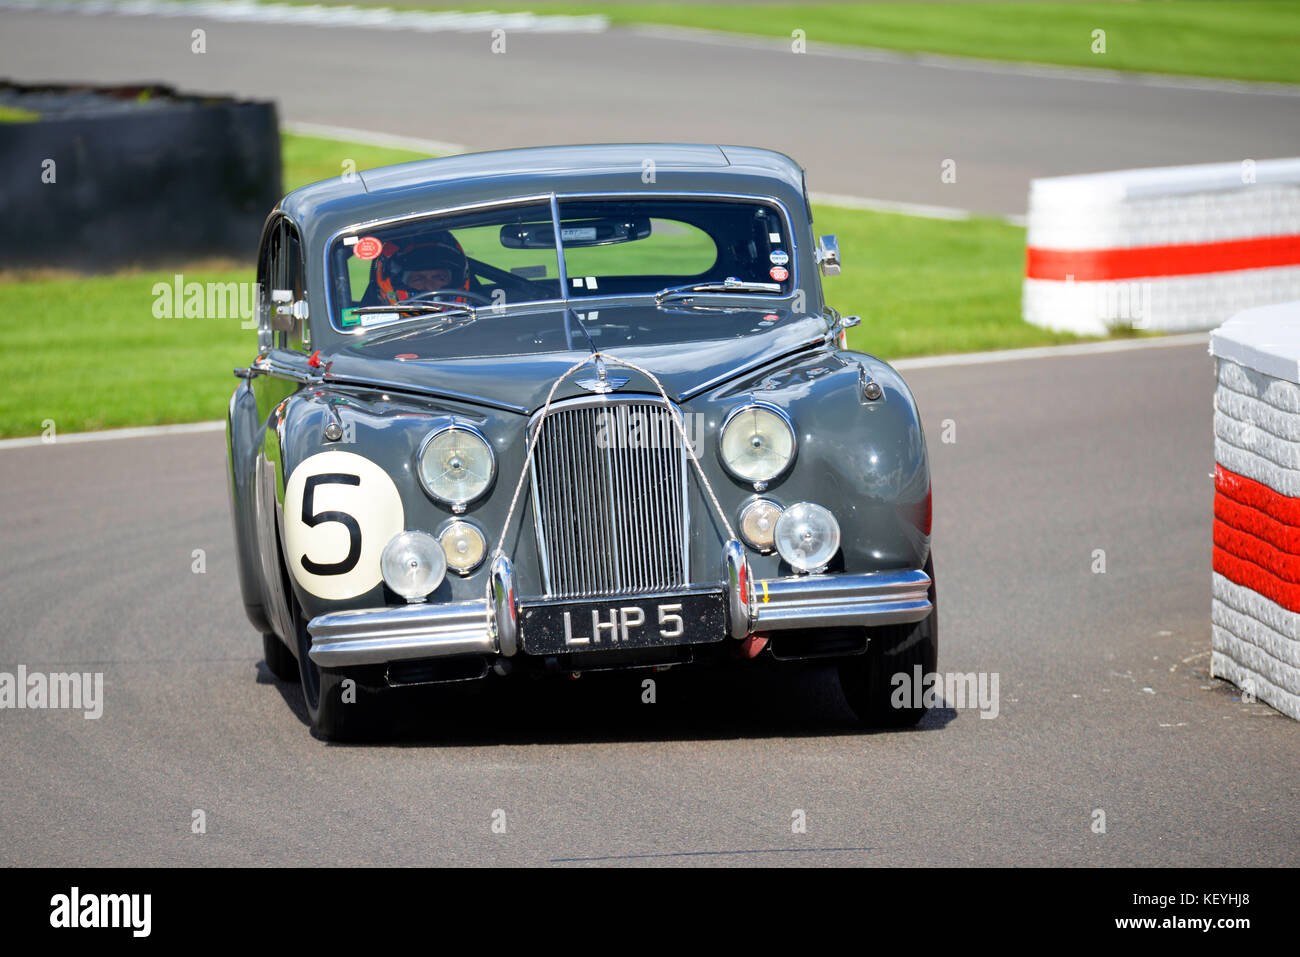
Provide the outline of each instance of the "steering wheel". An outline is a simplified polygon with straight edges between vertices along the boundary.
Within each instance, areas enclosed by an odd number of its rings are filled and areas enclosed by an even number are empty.
[[[430,299],[440,296],[461,297],[476,301],[484,305],[494,305],[493,300],[489,297],[479,293],[464,289],[443,288],[445,289],[429,290],[409,297],[401,302],[409,302]],[[446,305],[456,305],[450,302]]]

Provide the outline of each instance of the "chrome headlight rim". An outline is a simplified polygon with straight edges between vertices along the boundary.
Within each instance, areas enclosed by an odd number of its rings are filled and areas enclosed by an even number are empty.
[[[769,497],[755,495],[744,504],[738,514],[737,529],[742,540],[747,546],[760,554],[769,555],[777,552],[775,537],[775,531],[776,523],[784,512],[786,508],[781,503]],[[776,520],[772,522],[771,543],[766,545],[751,539],[745,528],[746,518],[756,509],[765,506],[772,507],[776,512]]]
[[[757,492],[762,492],[789,474],[798,456],[799,448],[798,433],[792,418],[786,410],[772,403],[761,400],[749,400],[734,408],[725,416],[717,435],[717,449],[718,459],[729,476],[741,483],[752,487]],[[771,413],[777,416],[789,431],[791,443],[790,455],[784,466],[767,479],[756,479],[738,474],[732,467],[723,451],[723,440],[727,429],[738,416],[755,409]]]
[[[380,557],[381,575],[385,587],[409,603],[422,603],[442,585],[446,575],[447,565],[443,548],[437,538],[420,529],[405,529],[392,537],[385,545]],[[430,556],[436,556],[437,560],[432,562],[429,567],[435,569],[425,587],[408,591],[399,588],[389,573],[389,567],[393,552],[408,543],[423,543]]]
[[[483,567],[487,557],[489,546],[486,534],[481,526],[476,522],[460,517],[455,517],[444,522],[438,527],[435,536],[447,557],[447,570],[463,578],[470,576]],[[443,540],[444,536],[454,530],[458,526],[464,526],[473,530],[483,542],[483,552],[473,564],[462,569],[452,564],[446,545]]]
[[[812,501],[801,501],[792,504],[783,511],[774,530],[777,550],[783,560],[797,575],[818,574],[824,572],[843,546],[843,534],[837,518],[831,509]],[[798,561],[781,549],[781,526],[788,522],[797,520],[801,509],[815,516],[821,514],[829,521],[828,529],[832,534],[833,547],[827,553],[823,562]]]
[[[452,509],[455,514],[461,514],[470,505],[485,498],[493,487],[497,476],[497,458],[491,443],[483,433],[475,427],[467,424],[456,422],[436,428],[427,434],[418,446],[414,458],[415,473],[420,486],[431,499]],[[482,490],[473,496],[460,499],[452,499],[439,494],[426,483],[422,466],[425,454],[430,444],[441,436],[452,431],[460,431],[470,434],[482,442],[488,453],[489,465],[489,477]]]

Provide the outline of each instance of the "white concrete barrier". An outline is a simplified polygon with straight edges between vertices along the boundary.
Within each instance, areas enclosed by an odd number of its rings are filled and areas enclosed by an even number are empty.
[[[1124,326],[1163,331],[1210,330],[1242,309],[1300,298],[1300,158],[1133,170],[1035,179],[1030,188],[1022,310],[1025,320],[1047,328],[1097,335]]]
[[[1253,696],[1300,721],[1300,301],[1248,310],[1233,317],[1210,335],[1210,348],[1217,365],[1214,422],[1216,460],[1213,541],[1211,674],[1234,682],[1246,696]]]

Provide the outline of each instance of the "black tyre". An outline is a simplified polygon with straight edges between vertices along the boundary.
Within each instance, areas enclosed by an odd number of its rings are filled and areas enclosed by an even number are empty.
[[[841,660],[838,665],[839,681],[847,701],[863,726],[878,728],[900,728],[913,726],[925,716],[927,709],[909,704],[896,708],[893,699],[896,687],[892,679],[895,674],[904,673],[912,680],[916,667],[920,665],[922,676],[937,670],[938,629],[936,592],[932,557],[926,561],[925,570],[931,579],[929,596],[933,609],[928,617],[917,623],[870,629],[867,651],[863,654]]]
[[[262,634],[264,659],[269,670],[273,676],[282,681],[296,681],[300,679],[298,664],[294,656],[287,646],[273,633]]]
[[[366,741],[384,737],[391,732],[391,712],[386,684],[380,668],[359,668],[346,670],[322,669],[311,660],[309,654],[311,640],[304,620],[298,615],[298,655],[297,667],[311,728],[314,734],[326,740],[343,741]]]

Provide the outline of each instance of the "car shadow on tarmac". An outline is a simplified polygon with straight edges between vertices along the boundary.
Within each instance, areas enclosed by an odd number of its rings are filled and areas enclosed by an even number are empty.
[[[759,667],[738,671],[681,668],[663,672],[635,671],[586,673],[578,680],[565,675],[484,680],[472,682],[396,689],[392,696],[392,731],[373,744],[425,747],[458,747],[512,744],[565,744],[845,736],[880,733],[907,734],[941,730],[958,716],[947,706],[934,709],[913,729],[873,731],[860,728],[842,695],[833,669],[822,664],[780,667]],[[299,684],[276,680],[259,661],[258,682],[273,684],[303,726],[309,724]]]

